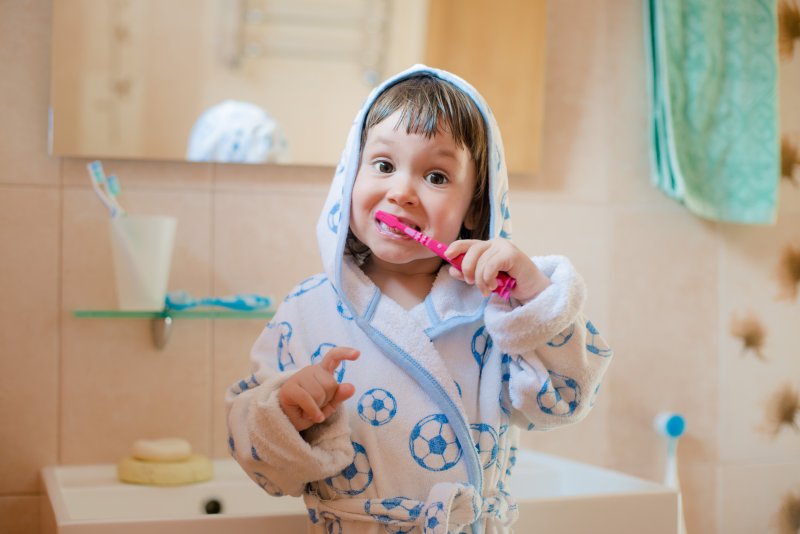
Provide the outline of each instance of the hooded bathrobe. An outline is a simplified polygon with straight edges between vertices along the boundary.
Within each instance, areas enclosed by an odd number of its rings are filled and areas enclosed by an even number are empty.
[[[470,85],[452,74],[418,65],[377,86],[355,119],[316,229],[325,271],[301,282],[284,300],[252,349],[253,374],[229,388],[227,400],[230,451],[248,475],[270,495],[304,495],[311,533],[383,533],[508,532],[518,510],[506,486],[514,465],[519,430],[544,430],[576,422],[587,415],[612,352],[582,312],[586,294],[583,281],[566,258],[554,256],[532,258],[552,284],[529,302],[504,301],[495,295],[485,299],[475,287],[452,278],[443,265],[426,300],[408,311],[383,294],[345,251],[352,189],[360,161],[360,139],[365,115],[379,93],[398,81],[423,71],[450,82],[472,97],[487,123],[491,198],[491,237],[510,238],[507,174],[499,131],[488,105]],[[360,349],[359,360],[343,362],[335,372],[336,380],[353,383],[357,392],[325,421],[298,433],[278,406],[277,389],[298,369],[321,360],[326,352],[337,345]]]

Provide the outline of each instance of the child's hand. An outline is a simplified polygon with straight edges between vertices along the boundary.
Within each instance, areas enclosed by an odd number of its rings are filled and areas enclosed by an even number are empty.
[[[355,391],[354,385],[347,383],[338,384],[334,376],[334,371],[342,360],[356,360],[361,353],[354,349],[346,347],[335,347],[330,349],[319,363],[307,366],[297,372],[282,385],[278,391],[278,399],[282,409],[298,432],[322,422],[336,410],[342,403],[353,395]]]
[[[444,254],[451,259],[465,253],[461,264],[462,272],[451,265],[449,273],[455,278],[476,286],[484,296],[488,296],[497,286],[497,276],[502,270],[517,280],[517,284],[510,295],[518,301],[527,301],[535,297],[549,285],[550,281],[523,252],[507,239],[497,238],[488,241],[474,240],[460,240],[452,242]]]

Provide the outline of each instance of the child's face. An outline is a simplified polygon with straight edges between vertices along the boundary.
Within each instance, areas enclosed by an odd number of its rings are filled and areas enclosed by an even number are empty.
[[[407,224],[444,243],[449,243],[457,238],[471,203],[476,183],[475,164],[466,148],[457,146],[449,133],[441,130],[435,136],[428,138],[421,134],[407,134],[403,124],[396,125],[401,113],[397,111],[375,126],[368,132],[353,190],[350,226],[356,237],[372,251],[371,262],[435,269],[441,262],[432,252],[407,237],[388,228],[375,218],[376,211],[381,210],[396,216]]]

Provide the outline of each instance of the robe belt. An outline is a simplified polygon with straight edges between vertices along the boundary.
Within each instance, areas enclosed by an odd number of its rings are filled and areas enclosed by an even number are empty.
[[[508,493],[499,489],[483,498],[472,485],[457,483],[438,483],[432,488],[426,501],[397,497],[382,499],[362,499],[346,497],[330,499],[322,499],[314,490],[305,492],[304,497],[311,523],[351,521],[373,522],[397,528],[419,527],[423,534],[439,534],[458,533],[469,530],[469,525],[479,520],[499,523],[507,527],[516,520],[518,514],[517,505]]]

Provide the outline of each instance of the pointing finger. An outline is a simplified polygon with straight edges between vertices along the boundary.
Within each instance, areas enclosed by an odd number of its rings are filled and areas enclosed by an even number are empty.
[[[333,374],[342,360],[347,360],[351,361],[355,360],[360,356],[360,352],[358,350],[346,347],[334,347],[327,352],[319,364],[321,367],[330,373]]]

